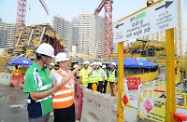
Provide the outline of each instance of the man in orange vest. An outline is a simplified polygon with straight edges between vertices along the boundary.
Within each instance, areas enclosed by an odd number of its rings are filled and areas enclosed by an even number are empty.
[[[54,122],[75,122],[75,112],[74,95],[74,87],[75,81],[73,76],[69,81],[68,83],[67,83],[58,90],[54,92],[53,97],[53,102],[54,118]],[[64,53],[58,53],[55,58],[55,62],[58,64],[60,68],[56,73],[61,76],[62,79],[70,74],[72,72],[69,70],[70,66],[71,66],[69,57]],[[76,72],[77,71],[81,69],[81,66],[78,64],[75,68]],[[58,80],[57,81],[58,83]]]
[[[58,85],[55,81],[54,83],[47,67],[47,65],[49,65],[51,61],[54,56],[54,48],[49,44],[43,43],[37,48],[36,53],[36,60],[28,69],[25,76],[25,79],[23,91],[24,92],[26,96],[27,106],[28,116],[29,118],[29,122],[48,122],[49,118],[49,114],[53,111],[52,104],[52,95],[56,90],[61,88],[61,86],[64,86],[74,74],[76,71],[76,70],[71,72],[71,74],[66,77],[65,77],[62,79],[59,78],[58,81],[61,80],[61,81]]]

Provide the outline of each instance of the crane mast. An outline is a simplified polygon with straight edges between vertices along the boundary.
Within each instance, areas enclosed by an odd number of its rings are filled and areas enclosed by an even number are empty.
[[[15,34],[19,32],[20,27],[25,26],[25,18],[26,12],[27,0],[18,0],[17,15],[16,21]],[[47,14],[48,16],[49,14],[49,13],[46,5],[44,1],[43,0],[39,0],[45,10]],[[16,39],[14,39],[14,47],[16,44]]]
[[[112,29],[113,31],[112,26],[112,8],[113,0],[102,0],[102,1],[96,10],[95,9],[94,15],[98,15],[104,6],[105,11],[104,16],[104,47],[103,49],[104,57],[110,56],[108,55],[112,54],[113,46],[112,47],[113,41],[113,33]]]
[[[16,26],[15,30],[16,32],[14,33],[17,33],[21,26],[25,26],[25,20],[26,8],[27,0],[18,0],[17,15],[16,22]],[[14,46],[16,43],[17,42],[14,42]]]

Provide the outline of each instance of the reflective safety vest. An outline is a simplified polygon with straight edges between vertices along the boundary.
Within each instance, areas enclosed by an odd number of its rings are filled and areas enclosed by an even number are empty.
[[[71,78],[70,81],[63,86],[54,93],[52,99],[53,97],[53,109],[57,109],[70,107],[73,103],[74,105],[74,86],[75,80],[74,82],[73,78]],[[63,77],[63,78],[68,75],[69,75],[70,71],[68,71],[68,73],[61,69],[56,72]]]
[[[47,90],[52,87],[52,84],[49,84],[42,86],[38,88],[38,92],[41,92]],[[36,100],[36,102],[40,102],[48,99],[52,97],[51,95],[50,95],[46,97],[38,100]]]
[[[89,83],[98,83],[98,74],[96,70],[95,69],[89,77]]]
[[[103,81],[102,70],[101,68],[97,70],[98,76],[98,81]]]
[[[85,84],[83,85],[88,84],[89,79],[88,74],[89,69],[87,69],[83,68],[81,71],[82,83]]]
[[[56,72],[56,70],[54,68],[50,70],[51,73]]]
[[[114,70],[109,72],[109,76],[108,81],[110,82],[114,82],[115,80],[115,73],[116,69],[114,69]]]

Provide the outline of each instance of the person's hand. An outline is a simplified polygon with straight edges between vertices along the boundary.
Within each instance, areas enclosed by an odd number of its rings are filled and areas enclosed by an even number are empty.
[[[93,72],[95,70],[92,66],[92,70],[91,71]]]
[[[60,87],[61,89],[62,83],[59,84],[59,82],[58,84],[56,80],[53,85],[52,92],[52,93],[59,89]]]
[[[77,72],[78,71],[82,68],[80,64],[78,63],[74,70]]]
[[[96,70],[96,67],[94,66],[93,65],[92,70]]]

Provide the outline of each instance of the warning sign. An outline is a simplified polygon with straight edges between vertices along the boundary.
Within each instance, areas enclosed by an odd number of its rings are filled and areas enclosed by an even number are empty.
[[[122,102],[122,106],[125,108],[129,108],[134,110],[138,110],[138,96],[133,94],[129,94],[128,92],[121,95]]]
[[[148,116],[152,118],[154,118],[161,121],[165,121],[165,99],[157,98],[158,99],[147,98],[143,98],[143,105],[142,103],[143,107],[143,112],[144,116]]]
[[[124,97],[123,95],[122,100],[125,106],[126,106],[129,100],[128,99],[128,98],[126,94],[124,94]]]
[[[148,112],[149,114],[152,109],[154,107],[152,106],[150,101],[148,100],[150,99],[147,99],[144,104],[144,107],[148,115]]]

